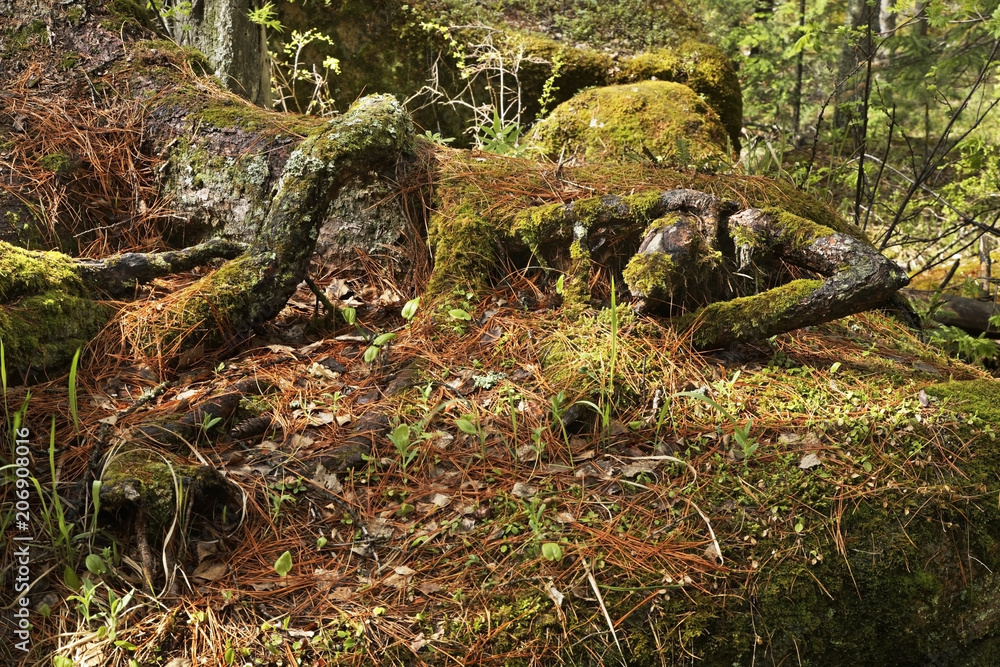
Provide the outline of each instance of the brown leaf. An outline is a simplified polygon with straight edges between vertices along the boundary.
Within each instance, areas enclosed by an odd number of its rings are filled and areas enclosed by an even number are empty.
[[[228,571],[228,566],[224,563],[214,560],[205,560],[196,568],[192,575],[194,578],[201,579],[205,581],[217,581],[226,575]]]

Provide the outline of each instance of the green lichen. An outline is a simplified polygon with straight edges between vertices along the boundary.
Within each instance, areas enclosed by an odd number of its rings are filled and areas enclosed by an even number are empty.
[[[799,279],[775,288],[764,293],[723,302],[715,302],[704,308],[681,318],[680,326],[694,326],[693,341],[697,347],[715,346],[738,340],[750,340],[768,338],[782,323],[791,321],[794,316],[794,307],[823,285],[822,281]]]
[[[681,84],[663,81],[650,81],[588,90],[558,106],[549,117],[537,125],[531,139],[532,143],[550,157],[577,158],[589,161],[620,161],[653,160],[658,163],[686,167],[693,165],[704,167],[722,164],[728,157],[728,137],[715,112],[689,88]]]

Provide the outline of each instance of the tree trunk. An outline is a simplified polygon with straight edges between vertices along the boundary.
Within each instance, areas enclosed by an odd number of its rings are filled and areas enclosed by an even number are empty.
[[[996,336],[997,328],[989,324],[989,319],[999,313],[996,303],[991,299],[976,299],[930,290],[917,290],[907,289],[902,292],[915,302],[926,308],[939,304],[931,313],[930,317],[939,323],[960,328],[973,335],[984,333]]]

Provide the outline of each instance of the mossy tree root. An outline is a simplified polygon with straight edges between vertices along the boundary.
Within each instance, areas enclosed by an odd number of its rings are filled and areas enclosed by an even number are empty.
[[[692,338],[698,347],[713,348],[734,342],[760,339],[884,305],[909,281],[906,273],[845,224],[836,229],[778,209],[740,209],[736,203],[698,190],[677,189],[633,194],[585,198],[565,204],[554,203],[523,209],[508,222],[492,221],[502,232],[479,245],[490,248],[501,245],[510,253],[526,247],[541,266],[565,271],[564,300],[572,308],[588,300],[594,249],[599,248],[639,248],[622,271],[640,312],[688,310],[678,324],[696,328]],[[480,285],[495,258],[487,252],[460,257],[438,252],[431,292],[462,283]],[[439,221],[432,229],[432,248],[468,247],[468,228],[458,225],[446,226]],[[489,229],[491,221],[477,217],[477,238]],[[816,278],[804,279],[787,271],[787,266],[800,268]],[[760,292],[760,285],[775,287]]]
[[[173,341],[175,351],[190,348],[204,341],[215,347],[230,336],[243,337],[255,326],[273,317],[281,310],[305,276],[309,260],[314,250],[320,227],[331,202],[349,179],[396,163],[401,155],[411,150],[413,131],[409,116],[393,96],[375,95],[361,99],[346,113],[333,119],[320,130],[302,142],[285,163],[277,187],[277,191],[246,252],[218,270],[173,296],[159,317],[150,320],[147,312],[139,311],[126,315],[126,328],[134,332],[136,346],[143,348],[155,342],[162,324],[169,330],[184,332],[183,339]],[[130,316],[135,327],[128,327]]]
[[[824,277],[820,280],[796,280],[756,295],[711,304],[686,318],[686,323],[698,323],[693,340],[701,348],[719,347],[734,342],[766,338],[798,328],[818,324],[883,305],[901,288],[909,283],[908,274],[866,242],[780,210],[748,209],[728,218],[729,231],[745,259],[751,254],[765,254]]]
[[[245,252],[247,246],[237,242],[221,239],[214,239],[180,250],[154,253],[127,253],[100,260],[90,260],[82,259],[73,261],[84,282],[113,297],[125,296],[132,292],[137,284],[145,284],[156,278],[191,270],[214,259],[234,259]]]

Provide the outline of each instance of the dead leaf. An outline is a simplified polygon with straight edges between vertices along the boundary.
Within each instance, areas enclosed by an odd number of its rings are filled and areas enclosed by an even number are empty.
[[[636,462],[624,465],[621,469],[621,474],[626,477],[632,478],[644,473],[651,473],[655,471],[657,466],[655,461],[638,461]]]
[[[386,578],[385,582],[388,586],[399,589],[403,589],[407,587],[409,583],[416,571],[406,566],[396,566],[393,574]]]
[[[334,278],[328,286],[324,290],[326,295],[333,300],[339,300],[344,296],[351,292],[345,280],[338,278]]]
[[[273,582],[261,582],[259,583],[250,583],[250,587],[257,591],[268,591],[276,589],[276,584]]]
[[[930,402],[928,396],[925,391],[921,389],[918,394],[918,399],[922,407],[928,407]]]
[[[312,377],[332,380],[337,379],[341,374],[333,371],[326,366],[317,362],[313,362],[309,367],[306,373]]]
[[[565,598],[565,597],[555,586],[553,582],[548,581],[545,585],[546,592],[555,605],[556,610],[561,622],[565,623],[565,615],[562,609],[562,604]]]
[[[205,560],[199,565],[192,574],[193,578],[201,579],[205,581],[216,581],[227,575],[228,569],[227,564],[214,560]]]
[[[821,465],[822,462],[820,458],[817,454],[811,452],[803,456],[799,463],[798,468],[805,470]]]
[[[194,545],[199,563],[203,561],[210,556],[216,554],[218,551],[218,543],[214,541],[199,541]]]
[[[443,508],[447,506],[451,503],[452,499],[450,496],[440,493],[436,493],[430,500],[430,502],[439,508]]]
[[[538,489],[536,486],[522,482],[516,482],[513,486],[511,494],[516,497],[527,500],[537,495]]]
[[[328,598],[338,601],[348,601],[354,598],[355,596],[353,589],[346,587],[335,587],[329,594]]]
[[[418,591],[426,595],[431,595],[440,591],[441,589],[441,585],[437,583],[433,582],[425,582],[420,584],[416,587]]]
[[[318,465],[313,477],[313,481],[319,485],[335,494],[340,494],[343,490],[342,485],[336,475],[328,472],[322,463]]]
[[[290,452],[294,452],[311,445],[314,441],[312,438],[298,434],[293,434],[285,440],[283,450]]]
[[[310,354],[320,347],[326,344],[327,341],[325,339],[321,339],[305,346],[301,347],[296,350],[297,353],[303,355],[308,355]]]
[[[309,420],[312,425],[327,425],[332,423],[335,421],[335,417],[333,413],[328,411],[321,411],[310,414]]]
[[[188,368],[204,357],[204,346],[200,344],[193,348],[184,352],[179,356],[177,364],[177,369],[183,369]]]

